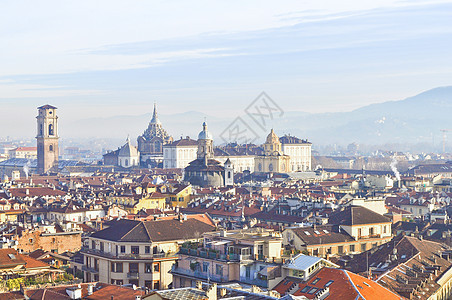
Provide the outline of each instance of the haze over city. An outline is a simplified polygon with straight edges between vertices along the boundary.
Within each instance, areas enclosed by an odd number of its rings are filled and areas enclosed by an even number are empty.
[[[452,45],[451,1],[348,1],[339,3],[335,1],[287,1],[280,3],[269,1],[239,1],[217,2],[208,1],[138,2],[105,1],[64,3],[57,1],[1,3],[0,20],[0,124],[3,135],[31,137],[36,107],[46,102],[60,108],[61,123],[69,126],[81,120],[100,117],[151,114],[154,102],[158,103],[160,114],[165,115],[196,111],[206,115],[226,119],[243,114],[243,109],[264,90],[287,112],[295,111],[312,113],[345,112],[371,104],[403,99],[437,87],[450,85],[452,55],[449,50]],[[140,133],[125,127],[121,135]],[[176,127],[174,134],[189,134]],[[20,117],[21,123],[9,126]]]

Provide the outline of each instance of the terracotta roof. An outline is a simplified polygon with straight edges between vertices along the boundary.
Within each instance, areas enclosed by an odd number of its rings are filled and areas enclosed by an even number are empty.
[[[329,295],[323,299],[332,300],[339,299],[344,300],[361,299],[366,300],[399,299],[403,298],[397,295],[373,281],[345,270],[325,267],[310,277],[308,281],[304,282],[299,278],[288,277],[280,282],[274,289],[283,295],[292,290],[292,295],[297,296],[304,296],[309,299],[314,299],[321,290],[327,287],[329,288]],[[295,287],[297,287],[294,292]]]
[[[27,263],[26,262],[22,256],[18,254],[17,250],[13,249],[0,249],[0,268],[4,268],[11,267],[19,265],[24,265]]]
[[[131,288],[124,287],[115,285],[109,285],[95,291],[92,295],[87,296],[85,299],[96,300],[102,300],[111,298],[115,300],[124,300],[135,299],[135,296],[144,296],[145,292],[141,290],[135,290]]]

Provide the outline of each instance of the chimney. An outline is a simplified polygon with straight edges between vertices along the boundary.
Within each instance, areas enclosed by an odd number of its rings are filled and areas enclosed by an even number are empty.
[[[141,300],[141,296],[139,295],[135,295],[135,300]]]
[[[88,286],[88,295],[92,295],[93,293],[93,286],[94,285],[90,284]]]
[[[217,284],[215,283],[213,283],[208,289],[206,292],[207,299],[210,300],[217,300]]]
[[[202,290],[202,281],[198,281],[200,280],[196,281],[196,288],[200,290]]]

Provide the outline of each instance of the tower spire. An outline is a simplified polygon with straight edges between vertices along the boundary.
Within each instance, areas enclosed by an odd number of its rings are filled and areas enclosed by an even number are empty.
[[[156,124],[160,123],[160,122],[158,118],[157,113],[156,102],[154,102],[154,106],[153,115],[151,120],[151,124]]]

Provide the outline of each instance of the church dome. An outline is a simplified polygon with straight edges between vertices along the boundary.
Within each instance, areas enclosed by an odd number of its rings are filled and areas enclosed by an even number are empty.
[[[139,155],[138,152],[137,148],[132,145],[129,138],[127,138],[127,142],[126,143],[120,150],[118,156],[123,157],[135,157]]]
[[[276,144],[280,143],[280,141],[278,137],[272,128],[271,131],[269,135],[267,136],[266,143],[269,144]]]
[[[198,140],[213,140],[213,137],[211,133],[207,130],[207,125],[205,121],[203,124],[203,130],[199,133],[198,138]]]

